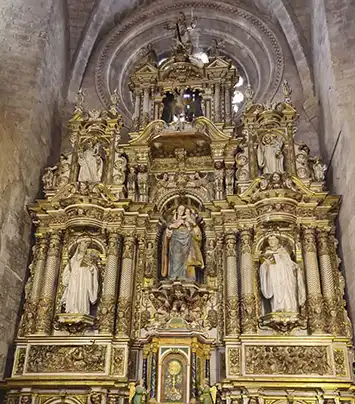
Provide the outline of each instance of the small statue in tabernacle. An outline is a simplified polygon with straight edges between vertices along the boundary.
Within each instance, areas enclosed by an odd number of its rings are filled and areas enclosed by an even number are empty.
[[[93,142],[89,141],[86,145],[85,150],[81,152],[79,152],[78,159],[80,167],[79,171],[78,182],[99,182],[102,180],[103,168],[103,162],[102,158],[100,154],[100,148],[99,144],[93,145]]]
[[[261,169],[263,174],[271,174],[275,172],[282,173],[284,172],[284,157],[282,149],[283,145],[283,141],[281,136],[273,136],[266,134],[261,140],[258,146],[257,151],[258,164]]]

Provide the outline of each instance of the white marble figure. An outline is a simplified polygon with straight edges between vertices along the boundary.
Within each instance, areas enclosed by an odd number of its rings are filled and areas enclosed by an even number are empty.
[[[284,173],[284,157],[282,149],[283,145],[282,137],[276,136],[265,135],[259,144],[257,150],[257,157],[259,166],[262,170],[263,174],[271,174],[275,172]]]
[[[327,169],[327,166],[321,162],[320,158],[318,157],[314,159],[313,168],[314,179],[319,182],[320,182],[324,181],[325,177],[325,173]]]
[[[306,295],[304,282],[301,270],[297,264],[293,262],[286,248],[281,245],[278,237],[272,235],[267,238],[268,244],[262,256],[264,260],[260,267],[260,279],[261,291],[265,299],[269,299],[271,306],[271,312],[299,312],[299,307],[305,303]]]
[[[98,270],[93,258],[93,255],[88,252],[89,241],[80,241],[72,258],[70,259],[63,272],[62,281],[65,288],[61,301],[64,304],[66,313],[71,313],[89,315],[90,313],[90,304],[95,304],[98,296]]]
[[[103,161],[100,155],[99,148],[98,144],[94,146],[90,140],[86,146],[85,151],[79,154],[79,163],[80,167],[78,181],[81,182],[100,182],[102,178],[103,168]]]

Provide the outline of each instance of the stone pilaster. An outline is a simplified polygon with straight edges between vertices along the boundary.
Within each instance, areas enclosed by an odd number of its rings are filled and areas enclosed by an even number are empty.
[[[139,91],[136,91],[135,94],[134,106],[133,125],[133,126],[136,131],[139,127],[141,101],[141,95]]]
[[[227,336],[234,336],[240,334],[239,319],[238,313],[239,311],[238,288],[237,265],[236,237],[234,233],[228,233],[225,238],[226,264],[226,275],[225,279],[226,285],[226,300],[225,304],[226,324],[226,332]]]
[[[118,269],[121,238],[121,236],[115,232],[110,232],[108,236],[108,247],[106,264],[105,277],[103,283],[103,288],[102,297],[99,310],[100,325],[99,329],[100,333],[113,333],[114,327],[115,307],[116,303],[117,289]]]
[[[227,86],[226,84],[224,93],[225,99],[225,123],[227,124],[231,124],[232,116],[231,105],[231,101],[230,88],[228,84]]]
[[[306,274],[307,292],[307,304],[309,327],[310,333],[320,333],[324,332],[323,309],[323,298],[321,292],[320,276],[319,273],[316,244],[315,229],[311,228],[303,228],[302,238],[303,254]]]
[[[135,237],[129,236],[124,239],[122,259],[122,265],[121,278],[119,290],[118,308],[116,326],[116,335],[118,336],[129,337],[131,328],[132,300],[132,288],[134,276],[134,269],[135,245]]]
[[[144,126],[148,124],[150,120],[149,113],[149,88],[144,88],[143,93],[143,124]]]
[[[329,246],[329,233],[324,230],[318,230],[317,235],[317,240],[319,263],[321,275],[322,290],[324,301],[324,309],[326,321],[326,331],[335,334],[337,333],[337,301],[335,289],[335,284],[333,275],[333,271],[331,253]]]
[[[221,96],[220,98],[221,89],[220,84],[216,83],[214,89],[214,114],[215,122],[219,123],[220,121],[221,123],[221,105],[220,107],[221,101]]]
[[[51,329],[55,291],[55,287],[58,276],[62,238],[61,232],[54,232],[50,235],[49,246],[45,268],[42,292],[38,305],[37,316],[36,333],[49,335]]]
[[[242,333],[256,333],[257,329],[256,298],[255,293],[255,283],[256,283],[254,266],[252,253],[253,241],[253,233],[252,229],[243,229],[240,233],[240,248],[241,252],[240,256],[241,288],[241,317]]]

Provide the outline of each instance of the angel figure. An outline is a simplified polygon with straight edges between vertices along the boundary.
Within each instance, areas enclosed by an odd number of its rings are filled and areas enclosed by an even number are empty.
[[[220,56],[220,50],[224,48],[225,42],[226,41],[222,40],[213,39],[210,46],[208,48],[206,52],[209,58],[217,57]]]
[[[210,387],[209,382],[210,381],[206,378],[203,385],[200,390],[200,400],[201,404],[214,404],[216,403],[217,393],[217,389],[216,385]]]
[[[45,191],[47,189],[52,189],[54,185],[54,172],[57,168],[57,166],[53,166],[55,167],[50,167],[46,168],[43,176],[42,179]]]
[[[129,397],[129,404],[133,403],[134,404],[141,404],[145,402],[146,400],[147,391],[144,386],[144,382],[142,379],[137,382],[137,384],[133,382],[129,383],[130,388]]]

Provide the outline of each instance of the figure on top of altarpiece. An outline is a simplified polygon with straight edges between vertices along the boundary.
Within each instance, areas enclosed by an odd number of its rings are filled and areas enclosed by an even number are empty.
[[[89,241],[83,240],[77,244],[74,255],[69,260],[63,271],[62,279],[62,283],[65,288],[61,301],[65,308],[65,313],[89,315],[90,313],[90,305],[95,304],[97,300],[99,287],[98,280],[98,270],[96,262],[97,257],[94,252],[89,250]]]
[[[196,23],[196,17],[191,19],[190,25],[187,22],[186,17],[184,13],[180,12],[176,22],[169,22],[165,24],[164,28],[170,31],[174,31],[173,37],[174,41],[173,44],[173,48],[175,52],[183,52],[187,54],[191,54],[192,50],[191,30],[195,29]]]
[[[286,312],[299,313],[300,307],[306,302],[306,291],[302,272],[300,268],[291,258],[290,254],[284,246],[280,243],[280,239],[276,235],[272,235],[267,238],[267,245],[264,250],[261,257],[262,262],[259,269],[260,275],[260,286],[263,297],[269,301],[272,313],[281,312]]]
[[[172,280],[179,279],[184,279],[194,281],[196,280],[196,268],[204,269],[204,262],[201,249],[202,233],[197,221],[197,214],[190,208],[180,205],[174,213],[173,220],[167,227],[163,236],[161,267],[161,274],[163,278],[167,277]]]

